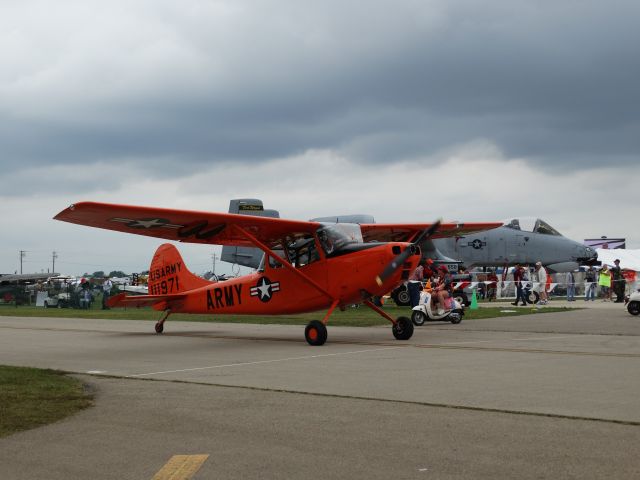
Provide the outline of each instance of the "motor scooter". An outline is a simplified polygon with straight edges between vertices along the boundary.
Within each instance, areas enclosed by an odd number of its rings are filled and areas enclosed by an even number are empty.
[[[431,292],[422,291],[420,294],[420,301],[418,305],[412,309],[412,314],[411,319],[414,325],[419,326],[423,325],[427,321],[449,321],[453,324],[457,324],[461,322],[464,314],[464,308],[462,304],[453,298],[447,298],[448,307],[442,314],[438,314],[436,309],[432,309],[431,302]]]
[[[629,313],[636,316],[640,314],[640,290],[630,293],[630,295],[627,299],[626,305]]]

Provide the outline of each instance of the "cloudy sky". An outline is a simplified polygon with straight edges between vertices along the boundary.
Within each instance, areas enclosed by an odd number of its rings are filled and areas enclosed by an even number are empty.
[[[226,212],[230,198],[256,197],[288,218],[302,219],[335,214],[370,213],[379,221],[430,221],[439,217],[464,221],[496,220],[525,215],[541,217],[570,238],[626,237],[628,248],[640,248],[638,185],[640,177],[640,5],[637,1],[403,0],[385,1],[117,0],[3,0],[0,4],[0,184],[0,274],[20,270],[19,250],[25,250],[24,273],[51,269],[52,251],[58,252],[56,271],[74,274],[104,270],[139,271],[147,267],[158,240],[55,222],[52,217],[74,201],[87,200]],[[185,244],[181,248],[188,266],[199,273],[211,268],[213,247]]]

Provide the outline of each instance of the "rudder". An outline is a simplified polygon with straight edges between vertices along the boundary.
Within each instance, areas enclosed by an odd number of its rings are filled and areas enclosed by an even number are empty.
[[[190,272],[186,267],[180,254],[175,246],[167,243],[160,246],[156,251],[152,260],[149,271],[148,284],[148,293],[151,295],[161,295],[182,293],[191,290],[206,286],[212,283]]]

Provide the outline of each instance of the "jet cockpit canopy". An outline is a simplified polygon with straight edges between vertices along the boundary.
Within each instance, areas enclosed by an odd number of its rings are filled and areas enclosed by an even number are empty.
[[[557,236],[562,236],[558,231],[542,219],[531,217],[521,217],[504,221],[504,226],[512,229],[541,234]]]

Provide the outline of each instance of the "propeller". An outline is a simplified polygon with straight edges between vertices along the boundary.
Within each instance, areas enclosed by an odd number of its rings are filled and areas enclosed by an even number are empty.
[[[380,286],[391,276],[394,274],[397,269],[401,267],[408,257],[416,253],[416,245],[420,244],[423,241],[430,238],[437,231],[442,221],[439,219],[428,228],[422,231],[420,235],[402,252],[395,257],[384,269],[380,275],[376,277],[376,283]]]

